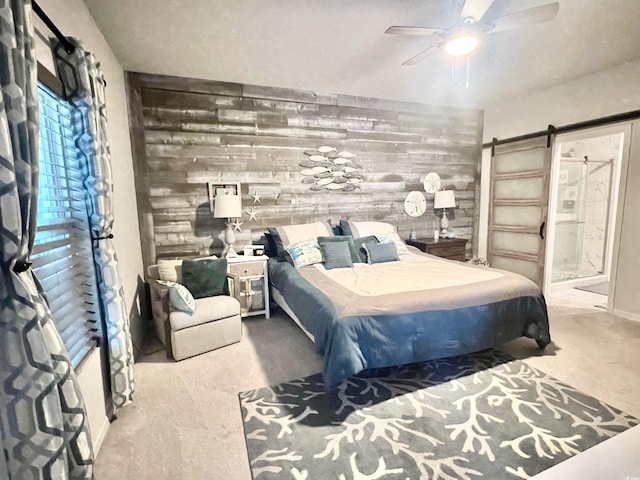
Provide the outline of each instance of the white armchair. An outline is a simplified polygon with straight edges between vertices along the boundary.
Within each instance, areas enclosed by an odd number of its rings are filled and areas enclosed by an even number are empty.
[[[196,299],[193,313],[178,310],[172,306],[169,300],[169,288],[157,280],[165,280],[182,283],[181,260],[175,261],[163,261],[157,265],[152,265],[147,268],[147,281],[149,285],[151,306],[155,330],[158,337],[165,346],[168,357],[172,357],[177,361],[203,353],[240,341],[241,337],[241,328],[240,305],[236,299],[227,295],[221,295]]]

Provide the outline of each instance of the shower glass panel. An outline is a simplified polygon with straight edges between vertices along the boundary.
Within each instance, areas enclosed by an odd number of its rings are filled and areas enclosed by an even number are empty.
[[[562,144],[557,189],[555,232],[553,255],[552,282],[580,279],[597,275],[609,274],[606,270],[609,217],[611,209],[611,195],[614,166],[617,161],[621,144],[619,134]]]

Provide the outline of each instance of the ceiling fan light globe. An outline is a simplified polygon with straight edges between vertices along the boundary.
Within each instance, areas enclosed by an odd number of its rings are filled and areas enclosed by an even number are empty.
[[[478,45],[479,41],[477,37],[469,34],[457,36],[448,39],[444,46],[445,51],[449,54],[453,56],[464,56],[469,54],[475,50]]]

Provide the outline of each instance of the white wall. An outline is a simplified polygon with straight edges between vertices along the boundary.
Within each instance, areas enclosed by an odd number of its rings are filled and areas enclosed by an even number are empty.
[[[85,406],[95,454],[97,454],[101,446],[109,427],[109,420],[105,411],[105,401],[101,365],[100,350],[94,349],[76,371],[80,388],[85,402]]]
[[[559,126],[629,111],[640,109],[640,89],[637,82],[640,77],[640,61],[627,63],[547,89],[500,104],[485,109],[483,142],[489,142],[494,137],[500,139],[546,129],[549,124]]]
[[[86,50],[93,52],[102,66],[107,84],[106,94],[108,122],[108,137],[110,142],[114,188],[114,210],[115,220],[113,228],[114,243],[118,256],[127,310],[129,315],[134,343],[140,344],[147,323],[146,319],[141,318],[138,294],[138,277],[143,278],[142,259],[138,224],[128,117],[123,69],[95,23],[82,0],[39,0],[39,4],[64,35],[80,38]],[[86,405],[96,452],[108,426],[104,405],[104,397],[100,372],[100,353],[96,349],[85,361],[78,374]],[[49,68],[54,69],[49,50],[42,42],[37,42],[37,53],[39,61]],[[52,35],[34,14],[34,23],[37,29],[48,37]]]
[[[494,106],[485,109],[484,128],[484,141],[488,142],[494,137],[501,139],[546,129],[549,124],[560,126],[640,109],[640,91],[637,80],[640,76],[640,61],[626,63]],[[635,122],[635,135],[630,153],[628,173],[623,188],[624,194],[621,198],[623,219],[614,241],[619,245],[618,267],[613,280],[617,289],[613,301],[613,310],[618,314],[629,318],[640,319],[640,296],[634,294],[640,281],[640,256],[634,244],[640,233],[640,215],[632,213],[640,211],[640,122]],[[487,209],[481,207],[481,227],[486,236]],[[489,158],[483,157],[483,181],[489,173]],[[486,205],[488,192],[485,188],[480,203]],[[481,257],[487,252],[479,251]]]
[[[614,248],[614,257],[617,252],[617,268],[614,273],[615,289],[613,304],[613,311],[618,315],[635,320],[640,322],[640,295],[638,295],[638,285],[640,285],[640,254],[638,250],[638,240],[640,236],[640,188],[640,120],[632,122],[632,129],[628,168],[626,175],[626,182],[621,189],[620,194],[624,202],[622,211],[617,210],[622,217],[618,220],[621,226],[619,239],[619,243]]]

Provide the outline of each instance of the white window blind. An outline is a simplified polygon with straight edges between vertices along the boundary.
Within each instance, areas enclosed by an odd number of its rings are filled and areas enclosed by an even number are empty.
[[[32,258],[33,267],[43,287],[51,309],[53,320],[69,353],[72,364],[75,368],[97,343],[100,333],[99,308],[87,210],[85,202],[86,191],[82,185],[79,162],[80,153],[73,141],[71,121],[71,106],[44,85],[38,84],[38,93],[40,117],[39,173],[37,231]]]

